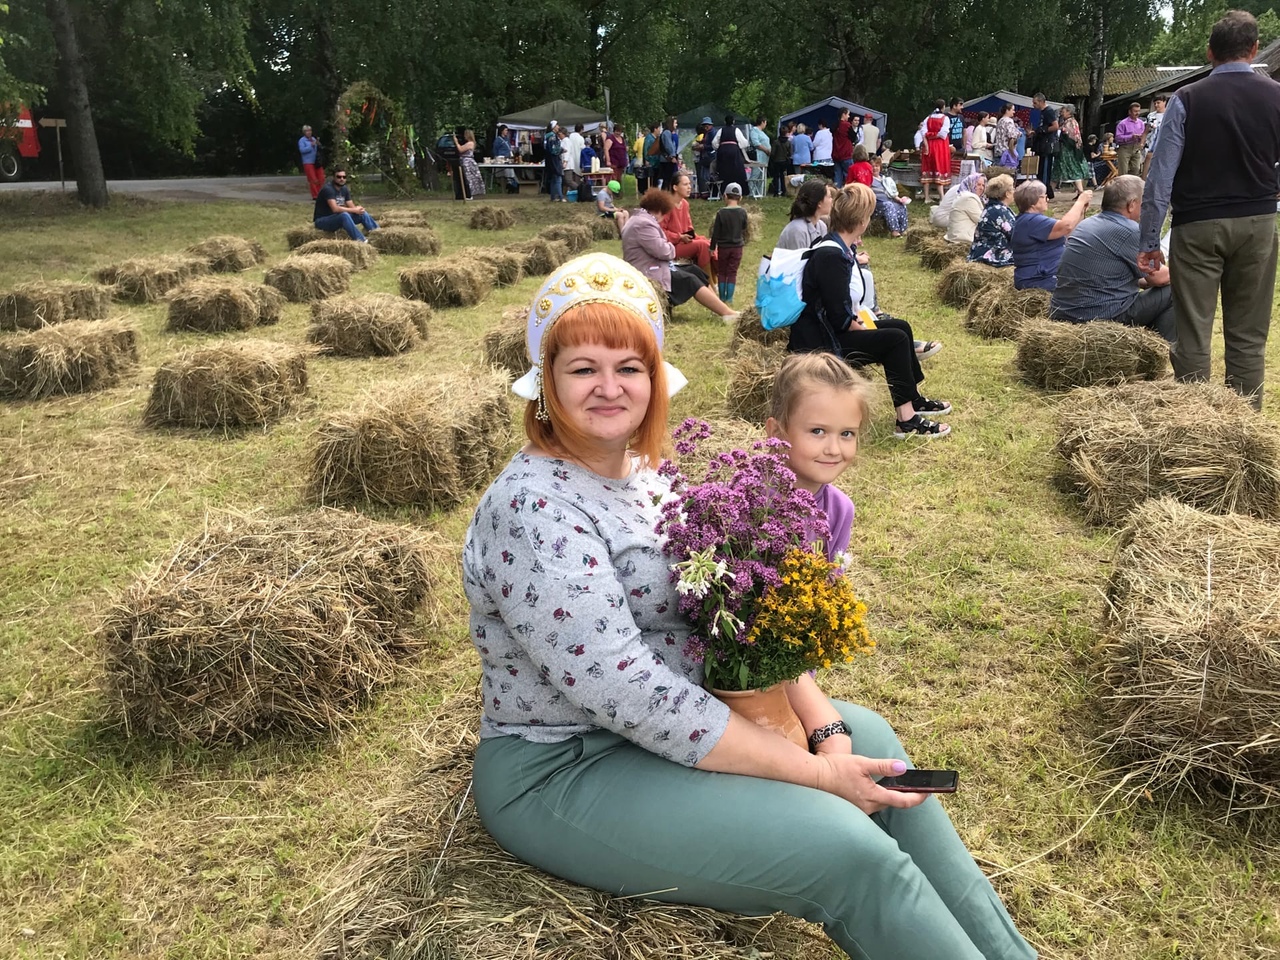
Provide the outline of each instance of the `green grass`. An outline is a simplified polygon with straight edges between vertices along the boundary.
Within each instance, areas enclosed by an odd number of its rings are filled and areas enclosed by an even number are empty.
[[[0,957],[197,959],[301,956],[316,916],[308,909],[375,820],[375,802],[393,793],[413,760],[406,730],[477,674],[461,607],[432,638],[432,652],[340,736],[324,743],[280,740],[213,750],[127,738],[104,717],[95,626],[112,593],[215,509],[298,511],[312,431],[323,417],[359,397],[377,380],[454,369],[477,358],[479,341],[507,304],[528,301],[540,281],[528,280],[473,309],[437,312],[426,347],[390,360],[313,359],[311,396],[298,414],[264,432],[222,434],[143,430],[140,420],[153,370],[178,349],[207,338],[166,333],[163,306],[116,308],[141,330],[143,370],[118,388],[87,396],[0,406],[0,917]],[[854,541],[879,649],[873,658],[824,679],[829,691],[886,713],[920,765],[960,768],[962,791],[947,801],[964,839],[995,880],[1024,933],[1048,956],[1068,958],[1234,958],[1280,956],[1280,868],[1274,820],[1222,822],[1222,810],[1181,795],[1155,795],[1126,808],[1111,794],[1119,779],[1104,769],[1088,669],[1111,552],[1110,532],[1085,530],[1075,509],[1049,487],[1053,400],[1019,385],[1010,374],[1011,344],[981,342],[963,333],[960,315],[934,299],[934,279],[890,240],[869,242],[883,305],[947,348],[928,364],[927,392],[956,404],[951,440],[904,444],[891,438],[886,396],[858,467],[841,480],[859,505]],[[284,254],[283,232],[305,219],[310,206],[122,202],[105,215],[68,210],[61,202],[7,195],[0,203],[10,227],[0,239],[0,289],[29,278],[81,278],[116,258],[174,251],[215,232],[255,236],[275,259]],[[668,357],[694,381],[674,404],[673,417],[721,415],[728,357],[725,328],[696,306],[685,306],[668,332]],[[426,203],[446,248],[521,239],[576,209],[502,199],[524,215],[515,229],[499,234],[466,230],[463,204]],[[405,509],[377,513],[461,539],[471,504],[438,516]],[[395,291],[400,258],[384,256],[373,270],[354,276],[355,291]],[[307,309],[290,305],[282,323],[254,334],[298,343],[307,325]],[[747,252],[738,297],[749,303],[759,242]],[[783,226],[785,205],[766,202],[771,237]],[[695,219],[704,230],[716,205],[695,203]]]

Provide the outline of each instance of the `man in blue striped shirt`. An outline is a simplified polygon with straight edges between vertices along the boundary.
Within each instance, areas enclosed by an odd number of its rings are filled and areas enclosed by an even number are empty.
[[[1068,237],[1058,269],[1057,282],[1050,304],[1050,318],[1076,323],[1099,319],[1150,328],[1172,343],[1176,338],[1176,326],[1168,266],[1146,275],[1138,268],[1139,224],[1144,184],[1140,177],[1125,174],[1112,180],[1103,191],[1102,212],[1083,221]]]

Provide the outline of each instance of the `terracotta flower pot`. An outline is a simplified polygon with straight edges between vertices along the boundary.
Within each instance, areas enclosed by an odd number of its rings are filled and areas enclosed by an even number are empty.
[[[785,683],[779,683],[763,690],[731,691],[712,688],[711,692],[728,705],[731,710],[756,724],[780,734],[807,751],[808,741],[802,724],[791,706],[787,696]]]

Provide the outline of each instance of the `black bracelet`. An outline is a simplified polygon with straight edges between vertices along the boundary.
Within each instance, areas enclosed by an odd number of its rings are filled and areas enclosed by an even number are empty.
[[[851,736],[852,731],[844,721],[840,720],[815,730],[809,735],[808,742],[810,752],[816,752],[816,747],[832,736],[842,734]]]

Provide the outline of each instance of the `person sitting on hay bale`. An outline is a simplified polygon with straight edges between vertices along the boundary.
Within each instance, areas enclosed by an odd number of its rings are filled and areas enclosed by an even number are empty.
[[[890,238],[898,238],[903,236],[908,228],[907,206],[910,202],[910,197],[900,197],[895,179],[883,170],[882,158],[876,154],[871,160],[873,171],[871,186],[876,196],[877,202],[875,216],[885,222]]]
[[[688,200],[692,192],[692,178],[688,172],[676,172],[671,177],[670,188],[674,201],[673,207],[659,220],[666,238],[674,246],[676,258],[692,260],[705,273],[710,271],[711,255],[709,238],[696,234],[692,223]]]
[[[1102,319],[1153,330],[1172,343],[1176,340],[1175,314],[1168,264],[1151,273],[1144,273],[1138,268],[1139,225],[1144,184],[1140,176],[1124,175],[1112,180],[1104,189],[1101,213],[1084,221],[1068,238],[1058,270],[1056,288],[1052,295],[1049,314],[1051,319],[1079,323]]]
[[[1058,220],[1047,216],[1047,189],[1039,180],[1027,180],[1017,186],[1014,192],[1014,199],[1019,211],[1009,240],[1014,256],[1014,285],[1017,290],[1035,287],[1051,291],[1055,288],[1057,271],[1066,239],[1079,224],[1092,199],[1092,191],[1086,190],[1078,196],[1068,213]]]
[[[616,209],[615,198],[621,195],[622,188],[618,180],[610,180],[606,185],[596,192],[596,205],[599,217],[614,220],[620,233],[630,215],[627,211]]]
[[[640,199],[639,208],[634,210],[621,234],[623,258],[656,286],[668,294],[673,308],[693,299],[729,323],[737,320],[739,314],[719,299],[709,286],[709,279],[703,270],[692,264],[672,265],[676,252],[674,245],[668,240],[658,219],[675,207],[675,194],[658,188],[650,188]]]
[[[534,295],[527,322],[527,347],[535,365],[512,388],[525,401],[526,444],[483,495],[468,530],[463,552],[464,587],[471,607],[471,636],[481,658],[483,706],[473,779],[476,808],[483,825],[502,848],[540,870],[603,891],[756,916],[782,911],[820,923],[847,955],[878,960],[912,955],[969,959],[1034,957],[936,799],[885,790],[874,779],[906,770],[906,753],[887,722],[867,708],[827,699],[811,684],[812,726],[815,753],[745,719],[701,685],[704,671],[682,650],[690,635],[655,525],[672,480],[657,469],[667,442],[669,398],[686,380],[662,358],[663,329],[657,296],[638,271],[608,255],[593,253],[569,262]]]
[[[825,237],[827,233],[826,218],[830,212],[833,193],[828,190],[829,182],[821,178],[814,178],[804,182],[797,191],[790,209],[790,220],[780,233],[776,247],[782,249],[807,249]]]
[[[331,182],[325,185],[317,195],[314,212],[314,225],[316,229],[328,232],[345,231],[351,239],[360,242],[367,242],[366,234],[378,229],[378,225],[362,206],[353,203],[347,183],[348,173],[345,167],[339,166],[334,169]],[[364,234],[357,228],[357,219],[364,228]]]
[[[1014,196],[1014,179],[1007,175],[998,175],[989,179],[985,187],[986,205],[975,229],[967,260],[996,267],[1014,266],[1013,250],[1010,244],[1015,218],[1009,206]]]
[[[962,245],[967,248],[972,245],[976,228],[984,210],[984,196],[987,178],[981,172],[967,177],[961,183],[962,188],[950,210],[944,240],[949,243]]]

